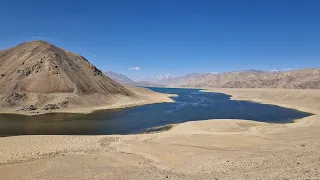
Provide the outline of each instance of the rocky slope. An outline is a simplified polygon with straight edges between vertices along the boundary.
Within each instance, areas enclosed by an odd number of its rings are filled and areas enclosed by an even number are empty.
[[[5,50],[0,53],[0,70],[1,74],[0,85],[0,93],[4,93],[18,91],[41,93],[56,93],[65,92],[82,94],[91,93],[118,94],[131,95],[132,93],[127,89],[107,77],[98,69],[82,56],[66,51],[44,41],[32,41],[34,42],[23,43],[13,48]]]
[[[0,112],[33,111],[55,111],[59,109],[73,108],[74,109],[80,108],[89,109],[95,107],[115,106],[128,105],[143,101],[145,97],[138,96],[136,92],[123,86],[106,76],[85,58],[81,56],[57,47],[45,41],[34,41],[24,43],[12,48],[0,51]]]

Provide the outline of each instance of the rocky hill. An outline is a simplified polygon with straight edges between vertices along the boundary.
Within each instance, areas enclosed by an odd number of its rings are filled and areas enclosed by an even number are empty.
[[[115,94],[133,95],[130,91],[107,77],[98,69],[82,56],[70,52],[57,47],[44,41],[33,41],[31,42],[23,43],[15,47],[0,52],[0,70],[1,74],[0,85],[0,94],[17,91],[40,93],[58,93],[65,92],[83,94],[92,93]]]
[[[69,108],[77,109],[81,108],[86,109],[101,107],[110,107],[114,105],[119,106],[123,104],[129,105],[149,98],[140,96],[136,92],[123,86],[106,76],[97,68],[86,59],[79,55],[60,48],[44,41],[33,41],[20,44],[12,48],[0,51],[0,112],[23,111],[48,111]]]

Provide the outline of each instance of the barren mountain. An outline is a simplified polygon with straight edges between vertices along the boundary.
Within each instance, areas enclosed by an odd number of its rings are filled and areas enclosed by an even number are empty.
[[[160,84],[147,81],[138,81],[134,83],[133,86],[148,87],[167,87],[164,85]]]
[[[228,72],[216,74],[203,74],[203,76],[197,76],[199,77],[192,76],[183,81],[178,82],[170,85],[172,86],[189,87],[203,87],[226,88],[283,88],[306,89],[320,89],[320,69],[301,69],[303,70],[298,70],[282,72],[273,72],[253,70]]]
[[[153,87],[164,87],[164,85],[161,85],[157,83],[148,81],[134,81],[129,78],[126,76],[122,74],[117,73],[110,71],[106,72],[103,73],[106,75],[115,81],[121,84],[129,86],[136,86]]]
[[[23,43],[13,48],[2,51],[0,55],[0,70],[1,74],[0,85],[0,93],[4,93],[16,91],[21,91],[39,93],[58,93],[65,92],[82,94],[91,93],[116,94],[133,95],[130,91],[107,77],[103,75],[103,73],[82,56],[66,51],[44,41],[35,41],[27,43]]]
[[[106,71],[108,72],[104,72],[105,75],[109,77],[115,81],[119,83],[128,85],[133,84],[135,84],[135,81],[134,81],[128,77],[122,74],[117,73],[110,71]]]
[[[148,82],[156,84],[161,84],[167,86],[177,86],[181,84],[187,84],[191,81],[199,79],[199,78],[210,74],[206,73],[191,73],[193,74],[189,74],[181,76],[162,75],[158,76],[153,76],[143,79],[144,82]]]
[[[146,82],[148,82],[158,84],[168,84],[172,83],[172,82],[176,77],[177,76],[173,76],[169,74],[165,74],[167,75],[152,76],[141,79],[141,81]]]
[[[136,103],[140,103],[144,100],[149,100],[147,96],[142,96],[135,91],[122,86],[105,75],[85,58],[81,56],[57,47],[45,41],[33,41],[24,43],[12,48],[0,51],[0,102],[1,112],[9,111],[16,110],[14,111],[50,110],[55,110],[69,107],[76,108],[83,108],[87,109],[100,107],[128,105]]]

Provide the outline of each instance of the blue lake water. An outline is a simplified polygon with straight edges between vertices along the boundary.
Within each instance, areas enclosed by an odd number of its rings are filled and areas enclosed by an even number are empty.
[[[288,123],[298,119],[312,115],[312,114],[278,106],[272,105],[262,104],[246,101],[231,100],[229,95],[218,93],[201,92],[200,89],[161,88],[149,88],[155,91],[159,92],[176,94],[179,96],[172,98],[177,102],[173,103],[164,103],[154,104],[122,109],[97,111],[90,114],[70,114],[59,113],[34,116],[11,115],[7,114],[0,115],[0,135],[4,136],[13,135],[48,135],[52,134],[57,135],[61,134],[68,135],[91,135],[114,134],[127,134],[143,132],[153,127],[199,120],[214,119],[242,119],[274,123]]]

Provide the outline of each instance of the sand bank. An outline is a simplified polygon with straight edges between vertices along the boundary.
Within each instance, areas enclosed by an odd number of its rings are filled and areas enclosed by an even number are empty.
[[[231,89],[213,89],[209,91],[231,94],[234,99],[250,100],[265,103],[269,103],[301,110],[315,114],[291,124],[272,124],[242,120],[210,120],[184,123],[174,126],[170,131],[152,134],[95,136],[24,136],[4,137],[0,138],[0,179],[309,179],[320,179],[320,107],[320,92],[315,90]]]

